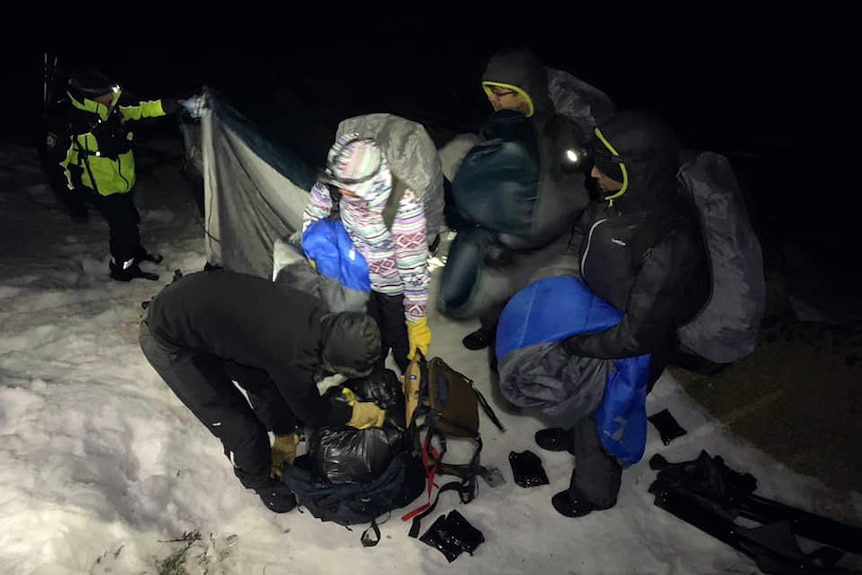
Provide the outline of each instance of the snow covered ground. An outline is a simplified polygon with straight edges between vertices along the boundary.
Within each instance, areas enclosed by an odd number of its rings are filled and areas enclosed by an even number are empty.
[[[509,482],[495,490],[483,485],[477,500],[463,506],[452,492],[443,495],[436,513],[423,522],[423,530],[440,514],[456,508],[486,536],[474,556],[462,555],[450,566],[438,551],[406,536],[409,526],[396,513],[381,526],[383,537],[378,547],[362,548],[358,530],[320,522],[307,513],[272,514],[236,480],[219,444],[169,390],[142,356],[135,337],[142,303],[170,281],[174,269],[190,272],[201,269],[205,261],[202,225],[179,169],[180,141],[150,141],[151,155],[142,150],[138,195],[145,246],[166,256],[163,265],[147,267],[162,274],[159,282],[118,283],[108,280],[107,225],[95,212],[87,224],[73,223],[59,207],[44,182],[35,150],[0,146],[0,531],[0,571],[13,575],[181,573],[196,574],[326,574],[455,572],[504,574],[527,573],[653,574],[752,573],[758,570],[748,558],[654,506],[648,487],[656,475],[646,463],[657,452],[674,462],[693,459],[703,450],[722,456],[731,467],[757,476],[760,495],[814,511],[823,488],[817,481],[793,473],[752,446],[739,442],[689,398],[667,373],[647,401],[650,414],[667,407],[688,433],[665,447],[651,425],[644,460],[625,472],[618,506],[574,521],[557,515],[550,505],[550,497],[567,486],[573,461],[567,453],[544,453],[533,444],[533,433],[543,425],[536,417],[498,412],[508,430],[501,434],[483,415],[484,463],[500,466]],[[468,352],[459,341],[477,325],[447,320],[432,311],[429,319],[435,339],[431,351],[474,379],[490,399],[485,351]],[[542,459],[551,484],[528,489],[515,485],[507,461],[509,451],[534,450]],[[862,522],[862,496],[847,502]]]

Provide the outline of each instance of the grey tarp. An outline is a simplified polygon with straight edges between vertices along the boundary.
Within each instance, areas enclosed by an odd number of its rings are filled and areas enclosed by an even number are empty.
[[[206,242],[208,263],[236,271],[270,278],[273,270],[273,246],[277,239],[289,236],[301,228],[302,216],[314,178],[314,170],[302,162],[285,147],[279,146],[263,137],[260,131],[235,109],[212,94],[205,93],[206,102],[201,115],[201,147],[203,160]]]
[[[361,136],[373,138],[381,148],[389,163],[393,175],[422,197],[424,203],[428,243],[432,244],[444,226],[444,199],[443,174],[439,155],[434,143],[422,124],[395,115],[384,113],[375,113],[345,119],[338,125],[337,138],[349,133],[357,133]]]
[[[750,221],[746,204],[732,168],[724,156],[711,152],[701,152],[694,159],[683,164],[678,175],[679,181],[690,194],[698,208],[711,271],[711,291],[707,304],[692,320],[678,330],[680,341],[684,348],[715,363],[730,363],[749,355],[757,345],[760,324],[765,310],[766,292],[761,247]]]

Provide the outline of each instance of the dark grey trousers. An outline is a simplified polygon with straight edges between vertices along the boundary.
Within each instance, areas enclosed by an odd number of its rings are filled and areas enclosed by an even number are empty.
[[[615,505],[621,482],[622,467],[604,451],[599,438],[596,424],[593,416],[582,419],[572,427],[575,462],[575,467],[572,472],[570,484],[570,494],[575,499],[586,499],[597,507],[603,508]]]
[[[265,371],[231,362],[215,356],[163,341],[153,334],[145,319],[140,326],[139,338],[140,346],[147,360],[180,400],[222,444],[226,455],[234,465],[236,474],[247,488],[255,488],[263,485],[269,480],[271,465],[271,450],[268,431],[284,435],[295,430],[296,422],[292,412]],[[248,394],[248,401],[232,381],[237,382]]]
[[[621,482],[622,467],[610,456],[605,451],[601,444],[594,417],[583,418],[572,427],[575,462],[575,468],[572,473],[569,487],[572,498],[585,498],[598,508],[609,507],[615,505]],[[649,393],[667,365],[663,355],[654,354],[650,367],[647,387]]]

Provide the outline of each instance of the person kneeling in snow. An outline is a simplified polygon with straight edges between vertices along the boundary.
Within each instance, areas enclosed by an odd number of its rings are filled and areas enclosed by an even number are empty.
[[[222,270],[198,272],[181,278],[166,287],[153,300],[140,327],[140,346],[147,360],[178,397],[221,442],[241,484],[255,491],[271,511],[283,513],[296,507],[296,499],[278,479],[285,463],[292,463],[298,441],[297,420],[311,427],[347,425],[359,429],[382,426],[385,412],[372,402],[325,400],[319,393],[316,382],[330,373],[353,377],[367,375],[380,356],[381,340],[377,323],[365,313],[328,313],[319,300],[306,293],[264,278]],[[248,401],[232,382],[236,381],[247,393]],[[275,442],[271,448],[268,431],[275,433]]]

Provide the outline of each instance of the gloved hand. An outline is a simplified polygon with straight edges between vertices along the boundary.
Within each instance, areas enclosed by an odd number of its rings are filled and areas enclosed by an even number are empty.
[[[192,95],[190,97],[178,100],[178,104],[191,119],[198,119],[201,117],[202,111],[205,105],[205,99],[203,95]]]
[[[410,350],[408,355],[408,359],[413,359],[417,347],[423,354],[427,356],[432,340],[432,336],[431,331],[427,324],[427,318],[422,318],[416,322],[407,321],[408,338]]]
[[[282,475],[282,471],[285,464],[292,464],[295,460],[297,448],[300,438],[298,433],[292,433],[287,435],[276,435],[271,450],[271,458],[272,462],[271,475],[280,478]]]
[[[178,99],[173,97],[165,97],[160,100],[162,108],[165,114],[166,115],[170,115],[177,111],[180,107],[180,103]]]
[[[385,419],[385,411],[372,402],[359,402],[351,390],[346,388],[341,391],[346,398],[348,403],[353,409],[353,414],[347,425],[354,428],[359,429],[378,428],[382,427]]]

